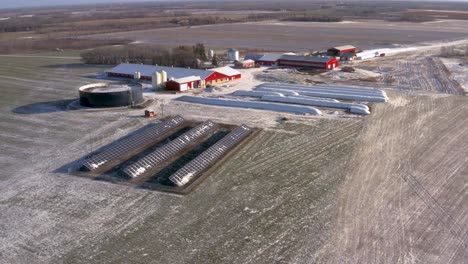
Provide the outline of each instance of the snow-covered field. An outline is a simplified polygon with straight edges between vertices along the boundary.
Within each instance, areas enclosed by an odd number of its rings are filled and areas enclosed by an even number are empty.
[[[371,105],[371,116],[359,117],[329,110],[322,116],[306,116],[269,111],[194,104],[171,100],[182,95],[145,92],[156,101],[151,106],[161,116],[181,114],[186,119],[200,121],[210,119],[215,122],[238,125],[242,123],[263,129],[255,139],[224,164],[189,195],[182,197],[77,177],[69,174],[63,167],[153,121],[142,117],[143,109],[90,110],[71,110],[68,106],[77,100],[79,86],[95,81],[89,75],[97,75],[107,68],[96,66],[85,66],[73,58],[25,57],[0,57],[0,193],[0,263],[344,263],[464,263],[468,257],[465,228],[468,224],[466,176],[468,170],[466,158],[468,130],[466,124],[468,113],[468,97],[446,93],[440,87],[457,74],[446,76],[443,70],[434,71],[439,78],[430,75],[432,68],[424,68],[421,75],[404,75],[419,61],[438,61],[420,54],[403,53],[356,66],[365,70],[382,74],[385,79],[392,74],[399,83],[372,82],[367,85],[386,88],[390,103]],[[261,82],[254,78],[264,69],[244,70],[245,79],[212,90],[199,92],[203,96],[226,96],[236,90],[250,90]],[[336,81],[328,79],[329,83],[352,83],[346,79]],[[294,72],[277,71],[294,79]]]

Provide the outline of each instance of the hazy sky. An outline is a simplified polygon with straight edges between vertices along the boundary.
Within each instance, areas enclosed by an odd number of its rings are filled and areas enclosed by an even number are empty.
[[[62,5],[85,4],[108,3],[112,2],[117,3],[122,3],[141,2],[146,1],[144,0],[0,0],[0,8],[28,7],[31,6],[47,6]],[[145,0],[147,1],[152,1],[156,2],[161,0]]]
[[[36,6],[47,6],[60,5],[83,4],[108,3],[112,2],[119,3],[129,3],[133,2],[152,1],[156,2],[159,1],[164,1],[162,0],[0,0],[0,9],[5,8],[23,7]],[[450,1],[465,2],[468,4],[468,0],[452,0]],[[184,1],[191,1],[189,0],[181,0]],[[419,1],[417,0],[411,0],[414,1]],[[439,0],[442,1],[444,0]]]

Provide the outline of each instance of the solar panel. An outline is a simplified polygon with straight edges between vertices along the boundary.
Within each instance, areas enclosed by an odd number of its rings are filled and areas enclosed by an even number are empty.
[[[168,178],[178,186],[182,186],[189,182],[191,179],[200,174],[215,163],[231,149],[241,141],[247,137],[253,130],[253,129],[243,124],[237,128],[232,131],[216,143],[180,169]]]
[[[140,176],[149,170],[161,164],[165,161],[174,156],[179,152],[204,136],[217,129],[218,125],[209,120],[208,120],[188,131],[175,139],[169,143],[157,149],[144,157],[133,164],[124,169],[124,173],[133,178]]]
[[[165,134],[171,130],[183,124],[185,121],[181,116],[177,116],[170,119],[157,124],[156,126],[147,129],[139,133],[125,139],[124,139],[115,145],[87,159],[83,162],[83,166],[91,171],[95,171],[108,165],[121,158],[130,152],[137,150],[152,141],[161,136]]]

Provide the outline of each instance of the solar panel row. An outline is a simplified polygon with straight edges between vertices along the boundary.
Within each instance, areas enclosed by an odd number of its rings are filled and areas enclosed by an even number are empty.
[[[176,116],[160,123],[153,127],[147,129],[139,133],[125,139],[124,139],[115,145],[87,159],[83,162],[83,166],[91,171],[95,171],[101,168],[126,155],[130,152],[140,148],[157,138],[165,134],[171,130],[181,125],[185,122],[185,119],[180,116]]]
[[[245,125],[242,125],[232,131],[216,143],[180,169],[168,178],[178,186],[183,186],[196,176],[200,174],[204,171],[209,167],[213,165],[232,148],[245,138],[252,132],[252,128]]]
[[[124,169],[124,173],[133,178],[140,176],[149,170],[159,165],[170,158],[174,156],[188,146],[218,128],[218,125],[209,120],[208,120],[190,130],[178,137],[172,141],[157,149],[144,157],[133,164]]]

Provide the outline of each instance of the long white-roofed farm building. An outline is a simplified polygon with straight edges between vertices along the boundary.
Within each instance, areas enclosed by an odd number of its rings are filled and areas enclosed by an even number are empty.
[[[233,68],[227,66],[208,70],[184,68],[137,64],[122,63],[111,69],[106,72],[107,76],[112,77],[144,80],[151,81],[155,78],[157,78],[157,74],[162,73],[161,76],[160,84],[167,86],[172,90],[184,91],[196,88],[203,88],[207,85],[214,85],[235,80],[241,78],[241,73]]]

